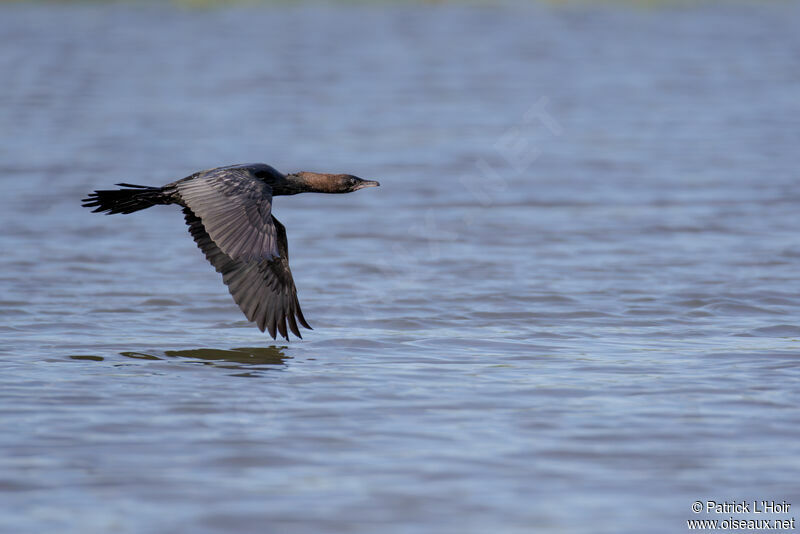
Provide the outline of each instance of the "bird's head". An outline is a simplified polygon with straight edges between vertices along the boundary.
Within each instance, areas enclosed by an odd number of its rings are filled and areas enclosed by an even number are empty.
[[[365,180],[355,176],[347,174],[331,174],[308,172],[300,172],[290,176],[306,185],[309,192],[332,193],[349,193],[363,188],[380,186],[379,182],[370,180]]]

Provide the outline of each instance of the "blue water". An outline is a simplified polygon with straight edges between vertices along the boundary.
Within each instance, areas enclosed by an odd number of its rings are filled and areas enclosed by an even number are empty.
[[[118,533],[375,533],[684,532],[687,519],[751,516],[691,512],[696,500],[776,500],[800,506],[800,202],[797,148],[800,144],[800,10],[795,2],[749,2],[644,8],[627,5],[250,5],[203,9],[147,5],[2,4],[0,12],[0,173],[4,194],[0,202],[0,532]],[[351,194],[278,197],[273,211],[286,226],[300,301],[313,329],[300,340],[274,342],[246,321],[188,234],[176,207],[160,207],[128,216],[101,217],[78,206],[86,192],[121,182],[161,185],[203,168],[259,160],[289,171],[344,172],[381,180],[381,187]]]

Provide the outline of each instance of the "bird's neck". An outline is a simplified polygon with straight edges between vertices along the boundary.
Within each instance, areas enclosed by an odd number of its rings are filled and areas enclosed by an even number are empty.
[[[332,192],[330,189],[330,183],[326,174],[307,172],[300,172],[298,173],[288,174],[274,180],[270,181],[273,196],[288,195],[293,195],[306,192],[312,192],[327,193]]]
[[[304,183],[300,180],[298,180],[296,175],[289,174],[284,176],[275,177],[267,182],[271,186],[273,196],[292,195],[300,193],[307,192],[308,190]]]

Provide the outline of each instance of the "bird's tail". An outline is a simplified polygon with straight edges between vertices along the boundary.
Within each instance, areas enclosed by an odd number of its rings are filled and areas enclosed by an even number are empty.
[[[83,207],[94,208],[93,212],[104,212],[108,214],[122,213],[127,214],[148,208],[154,205],[170,203],[170,197],[161,188],[122,183],[116,185],[126,188],[115,190],[96,190],[81,201]]]

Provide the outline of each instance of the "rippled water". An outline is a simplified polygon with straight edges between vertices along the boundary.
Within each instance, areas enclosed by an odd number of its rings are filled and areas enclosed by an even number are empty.
[[[0,10],[0,179],[3,185],[0,326],[0,531],[17,533],[392,532],[480,533],[576,532],[684,532],[693,500],[774,499],[800,505],[800,389],[800,195],[798,188],[800,45],[796,2],[661,8],[431,5],[251,6],[196,10],[160,6],[3,4]],[[275,212],[288,229],[293,268],[305,314],[315,329],[301,341],[274,343],[247,322],[190,238],[177,208],[161,207],[129,216],[100,217],[78,207],[85,192],[121,181],[160,185],[202,168],[257,160],[283,169],[346,172],[381,180],[382,187],[342,196],[304,195],[276,200]]]

